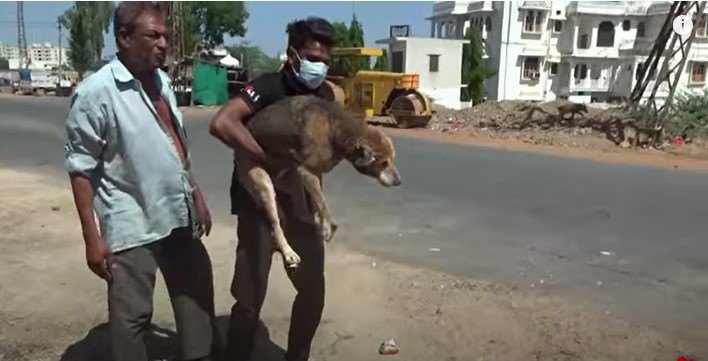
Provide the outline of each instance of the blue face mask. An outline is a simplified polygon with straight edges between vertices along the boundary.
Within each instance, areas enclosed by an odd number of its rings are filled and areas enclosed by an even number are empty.
[[[311,89],[317,89],[324,81],[327,75],[328,67],[324,62],[309,62],[311,61],[301,59],[297,53],[296,54],[300,63],[300,72],[293,70],[293,71],[300,82]]]

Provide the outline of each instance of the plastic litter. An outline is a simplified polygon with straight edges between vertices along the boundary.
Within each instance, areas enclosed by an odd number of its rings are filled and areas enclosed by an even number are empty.
[[[378,350],[379,354],[384,355],[393,355],[398,354],[400,350],[396,344],[395,339],[391,339],[389,340],[381,343],[381,344]]]
[[[677,136],[676,137],[672,137],[669,141],[670,144],[680,145],[685,144],[684,138]]]
[[[442,250],[439,248],[429,248],[428,250],[431,252],[439,252]]]

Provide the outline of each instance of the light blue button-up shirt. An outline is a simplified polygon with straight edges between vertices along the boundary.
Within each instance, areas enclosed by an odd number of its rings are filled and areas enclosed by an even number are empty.
[[[68,138],[66,146],[66,166],[69,172],[82,174],[91,179],[95,192],[93,204],[100,224],[101,234],[111,252],[117,252],[157,241],[169,235],[173,229],[192,226],[194,211],[192,196],[193,190],[189,183],[190,157],[182,115],[176,104],[176,99],[169,87],[169,79],[163,71],[157,70],[156,81],[162,95],[169,105],[177,126],[177,132],[184,145],[186,156],[186,165],[182,164],[174,144],[147,95],[139,82],[117,58],[86,79],[76,91],[66,123]]]

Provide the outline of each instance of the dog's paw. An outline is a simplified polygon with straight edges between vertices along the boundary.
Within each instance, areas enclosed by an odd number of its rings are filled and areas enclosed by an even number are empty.
[[[330,242],[333,238],[338,226],[337,224],[330,220],[323,220],[320,227],[322,238],[323,238],[325,242]]]

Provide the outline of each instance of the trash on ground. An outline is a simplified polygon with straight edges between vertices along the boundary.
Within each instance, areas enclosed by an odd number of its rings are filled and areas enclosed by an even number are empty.
[[[428,250],[431,252],[438,252],[442,250],[439,248],[429,248]]]
[[[378,350],[379,354],[384,355],[392,355],[396,354],[400,351],[397,345],[396,344],[394,339],[391,339],[385,342],[382,342]]]
[[[600,252],[602,255],[609,256],[615,256],[616,254],[614,252],[610,251],[602,251]]]
[[[670,138],[669,142],[670,144],[679,145],[685,144],[684,138],[677,136],[675,137]]]

